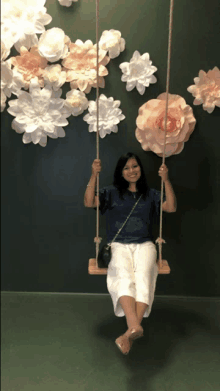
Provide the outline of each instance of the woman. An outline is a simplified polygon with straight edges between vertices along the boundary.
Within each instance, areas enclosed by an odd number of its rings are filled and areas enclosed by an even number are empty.
[[[159,214],[160,206],[160,192],[148,187],[142,164],[138,156],[130,152],[121,156],[116,166],[113,185],[108,186],[100,190],[99,202],[95,192],[97,174],[101,172],[101,159],[95,159],[92,165],[92,174],[85,193],[84,200],[84,206],[95,208],[99,205],[101,213],[106,214],[107,230],[107,242],[110,243],[126,219],[138,198],[141,197],[136,207],[125,225],[111,246],[112,255],[107,274],[107,287],[112,299],[115,315],[120,317],[125,315],[128,328],[124,334],[117,338],[115,342],[123,354],[128,354],[134,339],[144,336],[141,324],[143,317],[148,317],[151,311],[158,272],[157,262],[157,252],[152,235],[152,226]],[[165,195],[162,207],[164,212],[175,212],[177,207],[176,198],[168,174],[167,166],[163,163],[158,171],[165,184]]]

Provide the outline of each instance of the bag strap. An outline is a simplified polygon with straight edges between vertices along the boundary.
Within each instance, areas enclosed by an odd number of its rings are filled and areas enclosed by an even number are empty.
[[[117,233],[111,242],[112,243],[107,244],[110,246],[114,241],[119,234],[126,223],[134,210],[137,205],[139,201],[142,196],[141,194],[139,198],[133,207],[130,213],[121,227],[118,231]]]

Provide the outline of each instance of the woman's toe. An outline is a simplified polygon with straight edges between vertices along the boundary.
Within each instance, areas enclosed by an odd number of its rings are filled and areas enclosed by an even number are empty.
[[[131,346],[130,343],[130,342],[127,336],[126,335],[122,335],[116,339],[115,342],[118,347],[123,354],[128,354]]]

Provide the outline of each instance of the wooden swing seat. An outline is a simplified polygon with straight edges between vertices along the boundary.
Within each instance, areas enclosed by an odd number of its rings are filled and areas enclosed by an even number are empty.
[[[88,273],[91,275],[107,275],[107,268],[100,268],[96,266],[96,259],[94,258],[90,259],[89,260]],[[170,268],[167,261],[166,260],[162,260],[162,266],[160,269],[158,265],[158,273],[161,274],[170,274]]]

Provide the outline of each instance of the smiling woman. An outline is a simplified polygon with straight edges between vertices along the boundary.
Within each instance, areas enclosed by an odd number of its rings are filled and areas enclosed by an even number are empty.
[[[92,165],[92,174],[84,196],[84,203],[85,207],[99,208],[101,214],[106,214],[107,241],[111,249],[111,255],[108,267],[102,274],[107,274],[107,287],[112,299],[115,316],[126,316],[128,330],[123,336],[124,348],[122,348],[120,336],[116,343],[123,353],[127,354],[130,348],[128,339],[134,339],[143,335],[141,324],[142,318],[150,316],[158,274],[157,253],[152,232],[153,223],[160,210],[160,192],[148,186],[143,167],[140,158],[131,151],[120,157],[115,168],[113,185],[107,186],[100,190],[99,194],[95,193],[96,180],[101,170],[101,159],[95,159]],[[173,213],[176,209],[176,198],[168,178],[168,168],[163,164],[158,171],[165,183],[166,196],[163,203],[163,210]]]

